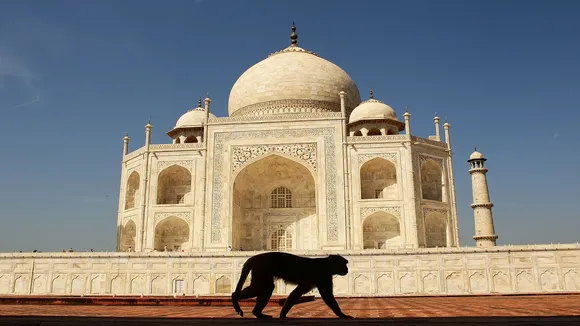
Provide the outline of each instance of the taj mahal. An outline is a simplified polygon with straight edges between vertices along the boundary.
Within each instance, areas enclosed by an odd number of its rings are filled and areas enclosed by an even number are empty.
[[[432,131],[412,130],[411,110],[393,108],[374,95],[372,90],[361,92],[351,77],[337,65],[298,45],[298,35],[293,24],[288,47],[273,53],[249,68],[237,80],[230,91],[227,117],[217,117],[212,112],[211,97],[201,98],[195,107],[178,118],[174,128],[167,132],[167,144],[151,144],[152,124],[145,125],[145,146],[131,151],[129,134],[124,136],[117,224],[117,251],[113,253],[20,253],[0,254],[0,294],[230,295],[245,260],[260,251],[285,251],[313,257],[339,253],[349,260],[350,274],[334,278],[336,296],[363,296],[451,294],[567,292],[580,291],[580,245],[574,244],[510,246],[497,246],[498,232],[494,228],[491,197],[486,177],[486,158],[477,150],[466,157],[460,157],[460,172],[454,171],[450,123],[434,116]],[[472,182],[475,247],[460,247],[454,173],[470,173]],[[292,287],[278,281],[275,293],[290,293]]]

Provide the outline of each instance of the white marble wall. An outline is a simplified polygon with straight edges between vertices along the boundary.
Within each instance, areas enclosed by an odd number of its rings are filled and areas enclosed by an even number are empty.
[[[335,277],[335,293],[339,296],[366,296],[439,294],[516,293],[559,292],[580,291],[580,244],[567,245],[503,246],[490,249],[480,248],[449,248],[388,251],[382,250],[351,251],[342,254],[349,260],[350,271],[347,277]],[[0,255],[0,294],[97,294],[170,295],[174,293],[176,280],[182,280],[185,295],[228,295],[235,286],[243,262],[255,252],[191,253],[158,252],[152,253],[122,253],[17,253]],[[293,288],[279,281],[276,292],[280,294],[289,293]],[[313,257],[326,256],[326,252],[296,252]]]

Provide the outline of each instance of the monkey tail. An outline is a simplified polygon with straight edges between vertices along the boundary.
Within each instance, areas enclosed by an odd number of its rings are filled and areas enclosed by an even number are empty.
[[[241,271],[240,278],[236,287],[235,292],[239,292],[241,291],[247,277],[252,268],[251,265],[251,258],[244,263],[244,264]]]

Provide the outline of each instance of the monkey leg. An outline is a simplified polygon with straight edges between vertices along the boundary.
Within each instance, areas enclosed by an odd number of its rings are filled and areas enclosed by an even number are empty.
[[[286,318],[286,316],[289,311],[292,307],[298,300],[301,296],[305,294],[312,289],[312,286],[308,285],[307,286],[303,285],[298,285],[289,295],[285,302],[285,303],[280,313],[280,318]]]
[[[259,290],[256,301],[256,304],[252,312],[257,318],[273,318],[269,315],[262,314],[263,309],[265,308],[270,298],[275,287],[273,281],[271,284],[261,287]]]
[[[239,300],[247,299],[255,297],[259,294],[259,291],[257,287],[251,285],[239,292],[234,292],[232,295],[232,303],[237,314],[238,313],[242,318],[243,316],[243,311],[240,306],[239,304]]]

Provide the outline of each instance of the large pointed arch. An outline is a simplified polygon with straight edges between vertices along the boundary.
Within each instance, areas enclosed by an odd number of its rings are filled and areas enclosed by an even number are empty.
[[[383,158],[376,157],[365,162],[360,168],[360,175],[361,199],[379,199],[394,200],[398,199],[398,191],[397,184],[396,167],[394,163]]]
[[[287,230],[297,230],[291,227],[300,221],[303,225],[308,224],[303,229],[300,239],[296,239],[296,235],[289,232],[284,235],[304,248],[313,248],[316,242],[316,208],[316,183],[311,169],[293,157],[273,153],[261,157],[248,163],[234,175],[232,191],[232,244],[234,248],[243,248],[243,250],[267,250],[270,246],[270,237],[271,227],[275,226]]]
[[[384,211],[378,211],[365,218],[362,229],[363,235],[363,249],[380,249],[388,247],[397,246],[402,244],[400,223],[398,218]]]
[[[182,249],[190,249],[190,237],[189,226],[187,222],[179,217],[172,216],[162,220],[156,225],[155,230],[154,248],[159,251],[178,251]]]
[[[440,212],[433,212],[425,215],[425,243],[426,247],[447,247],[447,219],[445,215]]]
[[[120,251],[135,251],[137,229],[134,220],[130,220],[126,222],[122,229]]]
[[[157,191],[157,204],[187,204],[191,203],[191,192],[192,176],[190,171],[186,168],[179,165],[172,165],[163,170],[158,176]]]
[[[422,198],[427,200],[442,201],[443,199],[443,188],[442,169],[437,163],[432,160],[426,160],[421,166],[421,186]]]
[[[126,186],[125,199],[125,210],[135,208],[137,204],[136,198],[139,190],[140,184],[140,176],[137,171],[133,171],[129,176],[127,180]]]

